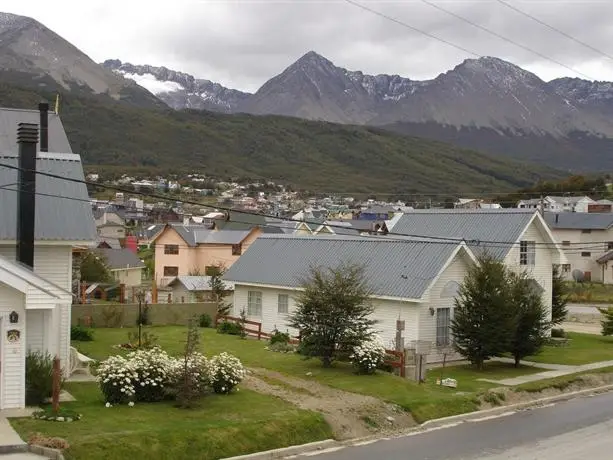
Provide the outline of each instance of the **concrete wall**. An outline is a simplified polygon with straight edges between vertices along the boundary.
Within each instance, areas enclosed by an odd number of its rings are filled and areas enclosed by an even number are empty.
[[[72,306],[72,325],[76,325],[84,321],[86,317],[91,317],[94,327],[131,327],[136,325],[138,314],[138,304],[76,304]],[[192,317],[207,313],[214,319],[216,312],[216,303],[191,303],[189,304],[154,304],[149,306],[149,318],[152,324],[157,326],[168,325],[185,325],[188,319]]]

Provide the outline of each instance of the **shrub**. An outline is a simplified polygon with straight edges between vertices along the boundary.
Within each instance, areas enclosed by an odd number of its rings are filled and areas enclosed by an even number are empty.
[[[223,334],[235,335],[240,336],[242,332],[242,328],[240,324],[226,320],[224,320],[218,325],[217,332]]]
[[[93,330],[79,325],[71,327],[71,341],[93,341]]]
[[[188,358],[177,359],[173,361],[170,382],[171,388],[168,393],[174,395],[180,400],[181,392],[185,390],[186,378],[191,380],[189,382],[190,389],[194,389],[196,394],[201,395],[205,393],[210,385],[211,379],[211,365],[209,361],[205,356],[198,352],[192,352]]]
[[[213,357],[210,361],[210,385],[215,393],[227,394],[231,392],[233,388],[241,382],[245,375],[245,370],[239,359],[227,353],[223,352],[220,354]]]
[[[53,386],[53,359],[50,354],[38,352],[28,352],[26,359],[26,404],[30,406],[37,406],[45,403],[48,398],[52,396]]]
[[[377,336],[355,347],[352,354],[350,356],[352,363],[358,372],[362,374],[374,374],[377,368],[383,364],[386,355],[385,348],[382,342]]]
[[[200,315],[199,320],[199,327],[206,328],[207,328],[211,327],[212,323],[212,319],[210,315],[205,313]]]
[[[284,333],[274,329],[271,335],[270,340],[270,345],[274,345],[278,343],[285,344],[289,344],[290,340],[290,335],[288,331]]]
[[[566,334],[564,330],[561,328],[555,328],[551,330],[551,337],[554,338],[566,338]]]
[[[297,351],[296,346],[286,342],[276,342],[270,345],[269,344],[268,350],[270,351],[284,353],[293,353]]]

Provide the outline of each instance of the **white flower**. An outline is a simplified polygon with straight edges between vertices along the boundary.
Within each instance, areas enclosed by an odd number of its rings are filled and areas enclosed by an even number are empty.
[[[133,407],[134,406],[134,402],[132,401],[131,400],[128,404],[129,407]]]
[[[107,408],[113,407],[112,406],[108,401],[105,405],[106,409]]]

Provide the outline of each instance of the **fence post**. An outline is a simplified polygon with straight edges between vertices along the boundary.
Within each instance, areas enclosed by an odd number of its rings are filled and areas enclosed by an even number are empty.
[[[404,378],[406,374],[405,363],[405,352],[403,351],[401,355],[401,357],[400,364],[401,362],[400,375],[403,379]]]
[[[57,414],[59,410],[60,389],[61,371],[60,364],[60,360],[57,355],[53,360],[53,366],[52,403],[53,413]]]
[[[259,323],[258,324],[258,340],[262,339],[261,338],[262,324],[261,322]]]

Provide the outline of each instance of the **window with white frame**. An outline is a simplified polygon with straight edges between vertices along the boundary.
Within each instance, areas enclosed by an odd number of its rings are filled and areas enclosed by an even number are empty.
[[[262,317],[262,291],[248,291],[248,296],[247,315],[251,317]]]
[[[534,241],[520,241],[520,265],[535,265],[535,257],[536,253],[535,249],[536,249]]]
[[[436,345],[440,347],[441,346],[448,346],[450,343],[450,332],[451,310],[450,308],[437,308],[436,313]]]
[[[284,314],[288,314],[289,298],[288,294],[278,294],[278,313]]]

